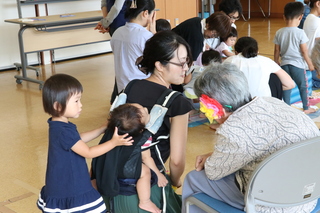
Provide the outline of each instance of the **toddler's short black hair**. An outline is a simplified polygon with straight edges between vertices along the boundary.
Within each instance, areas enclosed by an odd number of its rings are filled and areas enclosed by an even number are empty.
[[[290,2],[286,4],[284,8],[284,13],[285,19],[290,20],[295,19],[293,18],[298,18],[300,16],[304,13],[304,5],[300,2]]]
[[[171,30],[171,26],[168,20],[164,19],[157,19],[156,22],[156,32],[164,31],[167,30]]]
[[[205,66],[209,65],[212,62],[217,62],[222,63],[222,59],[221,55],[218,51],[211,49],[210,50],[204,51],[202,55],[202,64]]]
[[[55,74],[46,80],[43,87],[42,92],[42,98],[44,110],[47,113],[55,117],[61,116],[65,113],[67,103],[71,96],[83,92],[83,88],[80,82],[75,78],[69,75],[65,74]],[[54,106],[56,104],[58,104],[58,108]]]

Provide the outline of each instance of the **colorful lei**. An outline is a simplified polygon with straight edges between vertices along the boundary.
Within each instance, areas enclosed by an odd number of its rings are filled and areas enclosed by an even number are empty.
[[[222,105],[216,100],[207,96],[207,95],[202,94],[200,98],[200,111],[204,113],[207,118],[208,118],[210,123],[213,123],[214,120],[217,119],[221,118],[224,114]]]

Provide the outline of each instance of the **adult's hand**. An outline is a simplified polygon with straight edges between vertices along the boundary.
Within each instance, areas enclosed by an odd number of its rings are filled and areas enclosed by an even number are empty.
[[[101,22],[98,22],[98,23],[94,29],[95,30],[99,30],[99,33],[104,33],[102,34],[109,32],[110,28],[109,30],[109,26],[107,29],[102,26]]]
[[[213,153],[207,153],[209,154],[200,155],[196,157],[196,161],[195,166],[196,171],[200,171],[204,169],[204,165],[206,161],[206,159]]]
[[[156,11],[153,11],[153,13],[151,18],[152,19],[147,22],[149,22],[148,25],[149,23],[148,27],[150,32],[154,34],[156,33]]]
[[[103,28],[101,21],[100,23],[99,21],[94,29],[95,30],[101,30],[99,29]]]

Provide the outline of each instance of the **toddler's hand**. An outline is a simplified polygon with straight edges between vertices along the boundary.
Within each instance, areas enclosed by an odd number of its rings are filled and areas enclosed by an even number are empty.
[[[131,146],[133,142],[132,137],[127,134],[122,135],[118,135],[118,129],[116,126],[114,132],[112,139],[111,140],[115,145],[116,146]]]
[[[168,181],[166,177],[161,173],[160,173],[157,175],[158,179],[158,186],[161,187],[165,187],[168,183]]]

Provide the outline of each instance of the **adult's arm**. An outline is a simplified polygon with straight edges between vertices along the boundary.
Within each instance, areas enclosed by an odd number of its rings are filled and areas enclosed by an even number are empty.
[[[172,183],[173,186],[179,187],[181,186],[181,182],[180,178],[183,173],[185,168],[186,148],[187,139],[188,125],[188,121],[189,113],[184,114],[176,116],[171,118],[170,139],[170,160],[169,164],[170,172],[170,176]]]
[[[295,87],[295,83],[294,82],[290,76],[287,72],[280,68],[278,71],[274,72],[279,78],[282,84],[283,90],[289,90]]]
[[[249,163],[254,160],[254,155],[248,154],[247,143],[242,138],[238,136],[239,140],[231,139],[222,135],[219,135],[213,152],[210,156],[206,158],[205,165],[205,172],[207,176],[210,180],[218,180],[239,170]]]
[[[196,171],[200,171],[204,169],[204,165],[208,157],[210,157],[212,154],[212,152],[202,155],[200,155],[196,157],[195,167]]]
[[[280,64],[280,45],[275,44],[274,49],[274,60],[279,66]]]
[[[103,21],[101,19],[97,24],[95,28],[93,29],[95,30],[99,30],[100,33],[104,33],[108,32],[108,28],[107,30],[108,26],[107,28],[104,28],[101,22]],[[107,11],[106,0],[101,0],[101,9],[103,16],[103,18],[107,17],[108,12]]]
[[[101,9],[103,16],[104,19],[107,15],[108,14],[107,9],[107,4],[106,0],[101,0]]]
[[[114,4],[109,11],[105,17],[104,15],[107,10],[106,6],[103,6],[102,8],[103,16],[103,20],[102,18],[101,23],[104,28],[108,28],[109,26],[119,14],[125,2],[125,0],[115,0],[115,2]],[[102,5],[103,5],[103,1],[105,2],[106,0],[101,0]],[[105,13],[104,11],[105,9]]]

